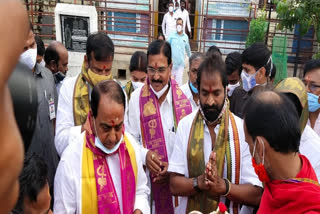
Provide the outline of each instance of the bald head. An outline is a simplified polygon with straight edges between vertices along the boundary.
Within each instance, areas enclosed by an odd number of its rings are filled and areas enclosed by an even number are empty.
[[[255,140],[257,136],[264,137],[269,143],[272,148],[277,152],[285,153],[298,152],[300,141],[301,133],[299,125],[299,117],[296,109],[292,101],[282,94],[272,91],[262,91],[262,92],[254,94],[247,102],[245,109],[244,119],[247,130],[252,139]]]
[[[57,41],[54,41],[50,43],[45,52],[44,61],[45,59],[46,67],[54,74],[58,72],[62,72],[65,75],[68,70],[68,52],[66,48],[65,48],[63,44]]]

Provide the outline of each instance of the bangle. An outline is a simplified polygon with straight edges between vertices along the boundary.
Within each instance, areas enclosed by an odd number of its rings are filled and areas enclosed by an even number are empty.
[[[224,179],[226,186],[226,193],[222,195],[222,196],[226,197],[230,192],[231,188],[231,184],[229,180],[225,178]]]

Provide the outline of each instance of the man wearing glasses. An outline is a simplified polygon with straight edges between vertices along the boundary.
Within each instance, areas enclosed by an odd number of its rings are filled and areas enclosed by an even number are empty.
[[[149,184],[152,190],[152,199],[153,213],[174,213],[174,208],[177,204],[169,190],[168,160],[174,147],[175,137],[175,132],[178,124],[181,119],[192,111],[191,105],[188,99],[183,93],[177,84],[175,80],[171,78],[172,61],[171,48],[168,42],[157,40],[149,44],[147,55],[148,60],[147,73],[147,80],[144,86],[135,90],[132,94],[129,104],[128,121],[128,132],[132,134],[141,145],[141,158],[144,164],[147,168],[147,173],[150,177]]]
[[[320,116],[319,118],[320,110],[320,61],[319,59],[317,60],[312,60],[306,63],[304,70],[304,83],[305,83],[308,94],[309,118],[308,124],[308,126],[309,124],[320,137]]]

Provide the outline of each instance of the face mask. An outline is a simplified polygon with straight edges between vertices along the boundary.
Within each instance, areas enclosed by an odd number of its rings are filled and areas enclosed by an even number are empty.
[[[113,79],[112,74],[111,72],[111,74],[107,76],[103,75],[100,75],[95,73],[90,69],[88,69],[88,75],[91,81],[94,86],[101,81],[107,80],[111,80]]]
[[[150,87],[154,93],[157,97],[159,99],[165,92],[168,88],[169,86],[167,83],[166,86],[158,92],[155,91],[151,85],[150,83]]]
[[[20,56],[20,57],[19,61],[24,64],[27,65],[29,69],[33,69],[35,67],[37,55],[37,49],[28,49],[27,51],[23,52]]]
[[[143,86],[145,84],[141,82],[137,82],[131,81],[132,85],[134,90]]]
[[[263,147],[263,158],[262,163],[261,163],[258,165],[255,160],[254,157],[255,152],[256,144],[257,141],[255,141],[253,152],[252,161],[252,165],[258,177],[261,182],[270,182],[269,176],[268,175],[264,166],[264,143],[262,143]]]
[[[241,76],[243,84],[243,88],[245,91],[249,91],[250,90],[255,86],[256,86],[256,81],[255,77],[257,73],[257,72],[254,74],[248,74],[243,70],[241,74]]]
[[[177,32],[181,33],[180,32],[182,31],[182,26],[181,25],[177,25]]]
[[[198,89],[195,87],[194,86],[189,80],[189,85],[193,93],[198,94]]]
[[[228,86],[227,86],[229,90],[228,92],[228,96],[231,97],[235,89],[240,86],[240,80],[239,82],[233,85],[232,84],[228,84]]]
[[[317,111],[320,107],[319,98],[319,96],[317,96],[311,93],[307,93],[308,97],[308,100],[309,112],[313,112]]]
[[[102,143],[99,138],[98,136],[95,137],[95,146],[97,147],[106,154],[111,154],[118,150],[118,149],[120,145],[123,140],[123,135],[121,135],[121,137],[120,141],[116,143],[114,147],[111,149],[106,148]],[[95,122],[94,121],[94,126],[96,134],[97,135],[97,134]]]
[[[63,81],[66,75],[63,73],[59,71],[60,72],[55,73],[54,75],[59,82]]]
[[[169,8],[169,12],[173,12],[173,8],[174,9],[171,5]]]

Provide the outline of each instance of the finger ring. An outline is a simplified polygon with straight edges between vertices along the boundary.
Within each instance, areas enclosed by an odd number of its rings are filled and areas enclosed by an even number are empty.
[[[151,155],[152,161],[154,159],[155,155],[153,154]]]

